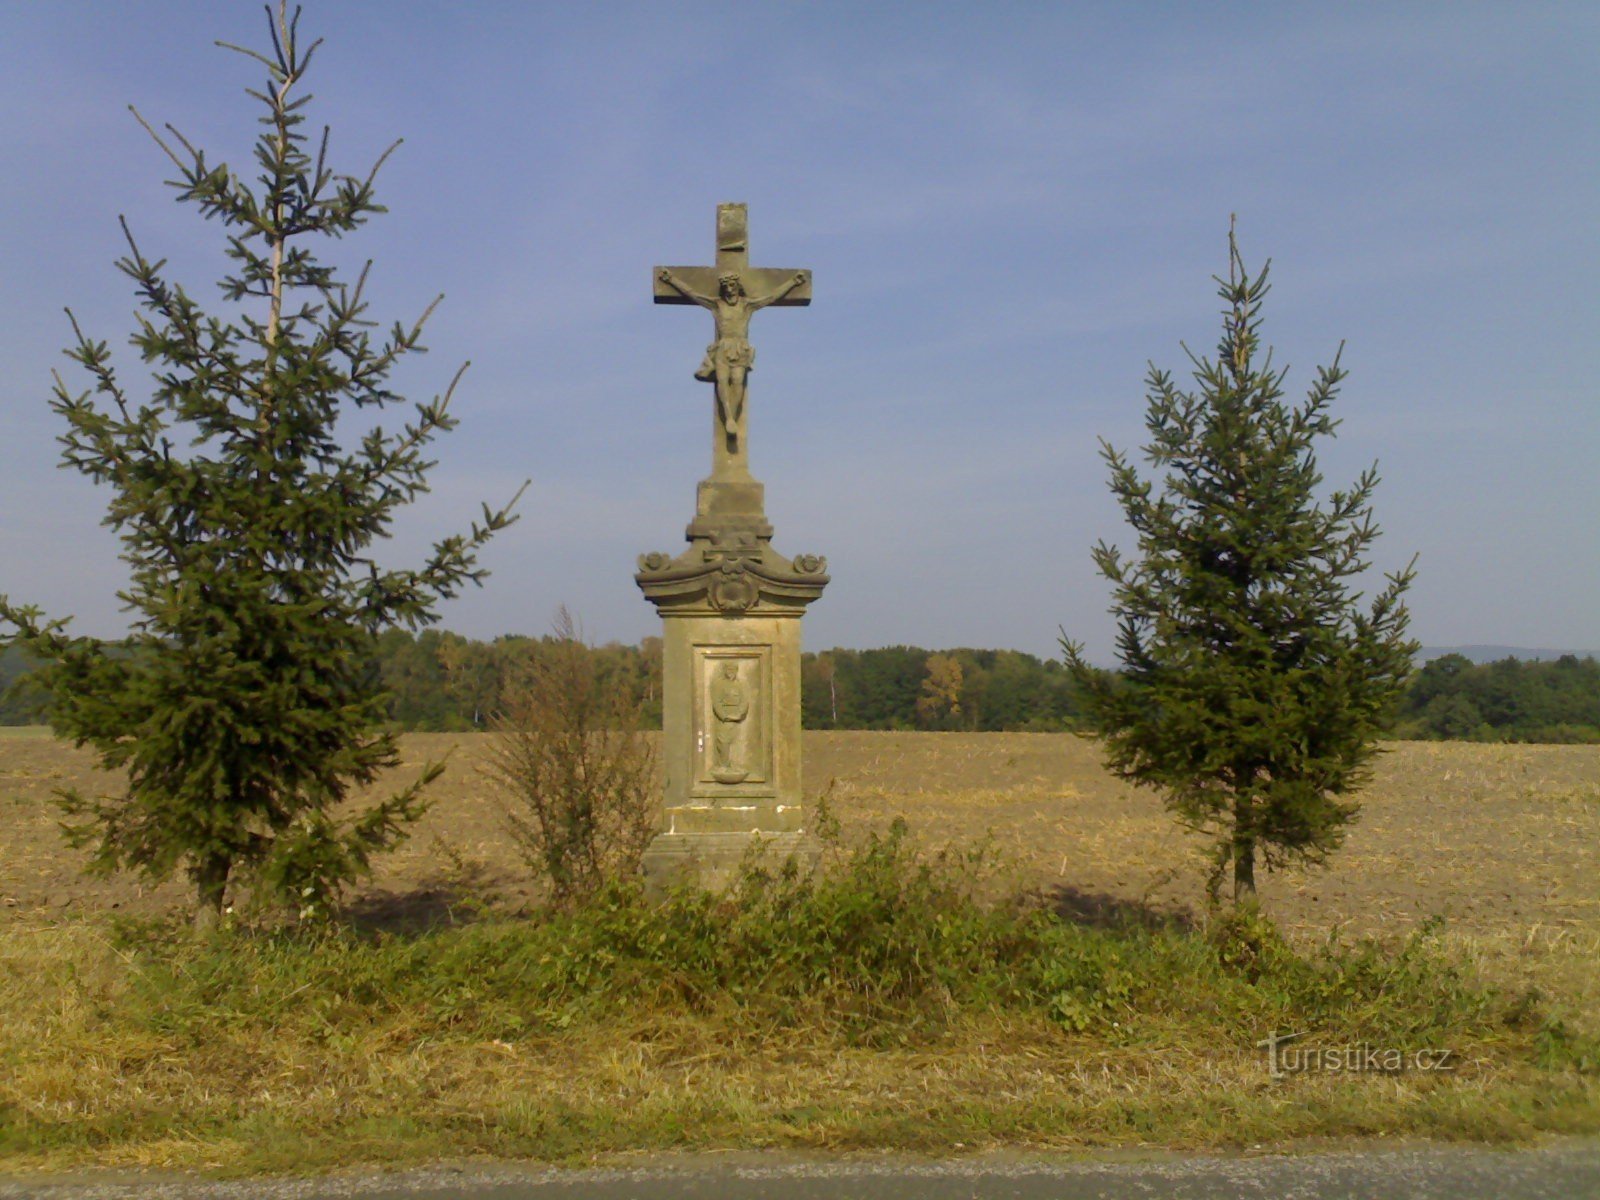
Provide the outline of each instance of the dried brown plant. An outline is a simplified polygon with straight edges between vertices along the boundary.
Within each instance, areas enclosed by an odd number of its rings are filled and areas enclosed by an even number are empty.
[[[640,857],[655,831],[657,803],[655,747],[641,727],[639,707],[629,688],[610,684],[600,673],[598,658],[564,605],[553,622],[553,635],[541,640],[507,685],[503,710],[491,722],[498,735],[488,767],[498,786],[497,803],[502,824],[524,862],[546,886],[551,903],[566,907],[592,894],[607,881],[636,876]]]

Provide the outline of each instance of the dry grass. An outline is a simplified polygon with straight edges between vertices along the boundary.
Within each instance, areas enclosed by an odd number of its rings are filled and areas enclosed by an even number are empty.
[[[125,953],[107,933],[107,913],[157,916],[185,903],[182,888],[141,889],[129,880],[85,881],[55,831],[50,789],[97,786],[86,756],[40,735],[7,731],[0,747],[0,1146],[13,1170],[85,1165],[198,1167],[235,1173],[481,1153],[577,1160],[631,1149],[728,1146],[961,1148],[1148,1144],[1210,1146],[1383,1132],[1494,1140],[1600,1127],[1594,1077],[1543,1070],[1496,1037],[1454,1046],[1464,1067],[1452,1076],[1308,1076],[1272,1083],[1248,1043],[1208,1044],[1177,1024],[1145,1023],[1136,1034],[1069,1034],[1046,1022],[997,1013],[962,1013],[934,1040],[886,1050],[789,1030],[733,1027],[725,1014],[644,1009],[623,1020],[504,1040],[426,1035],[401,1013],[268,1039],[247,1028],[204,1038],[116,1023],[132,985]],[[1264,879],[1263,904],[1294,937],[1309,944],[1335,929],[1398,936],[1434,913],[1447,916],[1446,942],[1490,979],[1515,990],[1537,984],[1574,1026],[1600,1033],[1600,748],[1401,743],[1382,759],[1361,820],[1329,871]],[[1088,920],[1113,911],[1195,912],[1202,898],[1201,858],[1152,797],[1122,787],[1099,770],[1094,745],[1065,735],[807,734],[807,780],[814,791],[832,778],[834,806],[847,830],[877,827],[900,815],[933,843],[990,838],[1010,861],[1011,885],[1035,889]],[[445,917],[467,887],[490,887],[511,911],[533,893],[513,849],[502,841],[483,779],[484,737],[418,734],[403,742],[410,765],[456,750],[431,815],[357,900],[369,920],[394,927]],[[7,1113],[52,1123],[58,1133],[48,1146],[6,1142]]]
[[[742,1027],[725,1015],[651,1009],[608,1023],[515,1038],[437,1037],[394,1015],[315,1038],[301,1025],[269,1039],[248,1027],[194,1039],[107,1022],[128,988],[129,972],[114,946],[90,925],[12,927],[0,941],[0,1012],[17,1021],[0,1033],[0,1061],[7,1065],[0,1110],[51,1130],[5,1156],[7,1169],[23,1172],[81,1167],[187,1168],[227,1175],[484,1155],[594,1163],[630,1151],[738,1146],[839,1151],[879,1147],[946,1153],[1009,1146],[1048,1149],[1114,1146],[1236,1147],[1376,1133],[1497,1141],[1600,1128],[1600,1097],[1590,1080],[1518,1061],[1496,1037],[1455,1046],[1460,1068],[1450,1076],[1304,1076],[1273,1082],[1249,1046],[1200,1040],[1179,1020],[1157,1021],[1125,1040],[1105,1031],[1075,1036],[1039,1020],[969,1013],[935,1038],[903,1047],[871,1048],[792,1030]]]

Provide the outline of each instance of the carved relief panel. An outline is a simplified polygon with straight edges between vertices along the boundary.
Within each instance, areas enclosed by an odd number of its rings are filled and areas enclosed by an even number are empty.
[[[770,646],[695,646],[695,682],[696,791],[703,794],[729,793],[746,795],[769,790],[772,782],[771,707]]]

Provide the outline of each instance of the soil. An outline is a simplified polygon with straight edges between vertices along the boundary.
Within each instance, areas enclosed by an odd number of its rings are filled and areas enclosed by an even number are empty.
[[[1381,756],[1345,844],[1324,868],[1292,868],[1263,875],[1262,902],[1285,929],[1308,931],[1399,932],[1434,914],[1462,933],[1504,939],[1600,940],[1600,746],[1509,746],[1454,743],[1396,743]],[[929,846],[989,844],[1002,863],[1004,885],[1040,893],[1081,921],[1133,914],[1187,921],[1203,908],[1204,839],[1181,830],[1154,794],[1118,783],[1100,767],[1097,744],[1071,735],[807,732],[804,763],[808,797],[825,791],[848,841],[901,816]],[[433,805],[406,845],[378,861],[373,878],[351,896],[357,914],[380,923],[405,926],[450,918],[476,895],[516,909],[536,898],[531,876],[500,828],[494,786],[483,770],[489,735],[415,735],[404,737],[401,778],[448,754],[448,769],[432,791]],[[65,845],[51,793],[71,787],[92,794],[114,791],[116,779],[94,769],[92,756],[35,729],[0,730],[0,924],[99,912],[158,915],[187,905],[190,893],[181,879],[153,887],[133,876],[86,877],[87,852]]]

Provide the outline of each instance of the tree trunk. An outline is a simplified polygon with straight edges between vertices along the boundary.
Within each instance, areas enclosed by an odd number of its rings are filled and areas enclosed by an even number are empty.
[[[1255,839],[1251,835],[1235,836],[1233,846],[1234,904],[1238,905],[1254,902],[1256,898],[1255,869]]]
[[[1234,905],[1254,904],[1256,899],[1254,810],[1250,788],[1254,781],[1256,771],[1252,770],[1233,780],[1231,857],[1233,863]]]
[[[194,918],[194,931],[197,936],[204,936],[216,930],[221,921],[227,882],[231,867],[231,858],[225,855],[209,855],[200,860],[191,873],[197,888],[197,905]]]

